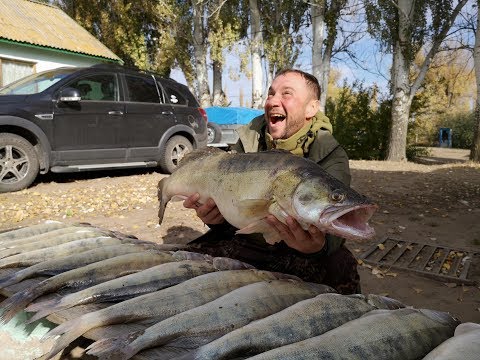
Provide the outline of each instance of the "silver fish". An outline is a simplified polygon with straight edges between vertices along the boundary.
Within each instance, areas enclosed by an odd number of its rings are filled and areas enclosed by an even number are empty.
[[[478,360],[480,357],[480,324],[472,323],[461,323],[455,330],[454,336],[444,341],[424,357],[423,360],[453,360],[457,359],[466,360]]]
[[[326,293],[299,302],[277,313],[251,323],[233,331],[183,356],[180,360],[196,360],[231,359],[237,356],[253,355],[265,351],[320,335],[343,324],[360,317],[368,312],[379,308],[388,309],[396,309],[405,306],[396,300],[371,294],[366,297],[362,295],[345,296],[331,293]]]
[[[364,359],[413,360],[426,355],[430,350],[453,335],[454,330],[459,322],[447,313],[424,309],[414,309],[406,308],[395,310],[374,310],[359,318],[348,322],[319,336],[270,350],[254,356],[248,359],[255,360],[271,360],[275,359],[306,360],[329,359],[333,360]]]
[[[159,321],[204,304],[220,297],[235,289],[251,283],[272,279],[289,278],[289,275],[253,269],[233,270],[215,272],[202,275],[165,289],[133,298],[94,312],[88,313],[59,325],[46,334],[45,338],[57,335],[62,335],[56,342],[52,350],[43,357],[48,359],[66,347],[74,340],[89,330],[102,326],[146,320],[153,322]],[[227,262],[223,261],[221,265],[225,266]],[[233,266],[238,266],[236,261]]]
[[[28,322],[32,322],[44,317],[53,312],[55,312],[78,305],[96,302],[117,302],[148,293],[160,290],[167,287],[175,285],[194,277],[215,271],[217,271],[212,263],[205,261],[199,261],[186,260],[176,262],[161,264],[139,272],[107,281],[74,293],[69,294],[59,299],[58,298],[31,305],[25,310],[29,312],[37,312]]]
[[[166,205],[174,197],[184,198],[198,192],[201,196],[199,202],[204,203],[209,197],[214,200],[225,219],[238,229],[239,234],[262,233],[266,241],[271,244],[281,241],[280,235],[263,220],[268,214],[272,214],[285,224],[287,216],[293,216],[306,230],[311,224],[326,232],[350,239],[363,239],[372,237],[375,231],[367,223],[377,207],[370,201],[327,173],[313,161],[282,151],[274,151],[240,154],[232,154],[213,148],[195,150],[184,157],[180,165],[171,175],[162,179],[158,184],[159,212],[159,223],[163,220]]]
[[[44,233],[69,226],[69,225],[56,221],[47,221],[43,223],[27,227],[12,230],[0,233],[0,245],[3,245],[3,242],[22,238],[40,234]]]
[[[133,336],[126,340],[121,338],[108,339],[94,343],[87,349],[89,354],[102,357],[107,350],[115,359],[128,359],[144,349],[166,345],[170,347],[191,348],[204,344],[252,321],[275,313],[299,301],[327,292],[335,292],[332,288],[324,285],[292,280],[271,280],[254,283],[244,286],[208,303],[166,319],[142,331],[141,335],[129,342]]]
[[[16,293],[12,296],[4,300],[0,305],[3,310],[0,320],[5,323],[9,321],[16,313],[24,308],[31,302],[40,296],[65,287],[76,288],[86,287],[121,276],[137,272],[162,263],[174,261],[174,259],[170,253],[159,251],[149,250],[144,252],[131,253],[93,263],[80,268],[71,270],[46,279],[34,286]]]

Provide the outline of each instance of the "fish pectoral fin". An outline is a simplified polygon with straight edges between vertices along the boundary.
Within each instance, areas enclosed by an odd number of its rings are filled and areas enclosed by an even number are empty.
[[[278,232],[270,225],[263,219],[250,224],[243,228],[236,231],[236,234],[244,234],[261,233],[267,243],[272,245],[282,240]]]
[[[269,208],[271,204],[271,200],[259,199],[246,199],[239,201],[237,206],[240,216],[247,218],[252,218],[261,219],[265,217],[265,216],[269,214]]]

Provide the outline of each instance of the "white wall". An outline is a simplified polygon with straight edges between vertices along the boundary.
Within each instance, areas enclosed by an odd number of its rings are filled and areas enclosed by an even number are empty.
[[[27,46],[0,42],[0,58],[32,62],[36,64],[35,67],[37,72],[48,70],[64,66],[88,66],[100,63],[103,61],[96,58],[73,54],[69,54],[49,49],[36,48]]]

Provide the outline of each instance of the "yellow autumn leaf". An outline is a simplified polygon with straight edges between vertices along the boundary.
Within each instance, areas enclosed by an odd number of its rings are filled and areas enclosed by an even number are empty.
[[[380,243],[380,244],[377,245],[380,250],[384,250],[385,248],[385,246],[384,245]]]

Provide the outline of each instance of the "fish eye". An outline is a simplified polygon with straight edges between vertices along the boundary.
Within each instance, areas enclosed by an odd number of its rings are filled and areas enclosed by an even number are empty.
[[[346,196],[345,194],[337,190],[335,191],[333,191],[330,195],[330,199],[334,202],[340,202],[344,200]]]

